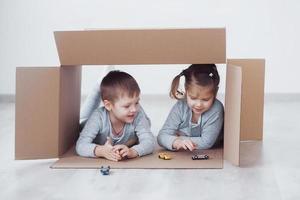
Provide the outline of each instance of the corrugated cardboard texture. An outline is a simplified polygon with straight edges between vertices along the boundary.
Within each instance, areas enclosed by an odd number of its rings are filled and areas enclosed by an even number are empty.
[[[66,66],[60,68],[60,109],[59,107],[60,114],[60,118],[59,123],[60,121],[59,142],[59,156],[64,154],[68,149],[70,149],[76,141],[78,137],[79,131],[79,123],[81,91],[81,66]]]
[[[58,122],[59,114],[59,70],[61,69],[56,67],[26,68],[21,67],[16,69],[16,96],[15,143],[15,159],[51,158],[58,157],[58,150],[57,146],[58,142],[59,120]]]
[[[74,147],[55,163],[50,167],[53,168],[101,168],[101,166],[108,166],[108,165],[112,168],[121,168],[136,169],[140,168],[145,169],[152,169],[156,168],[161,169],[187,169],[210,168],[223,168],[223,150],[222,148],[198,151],[194,153],[192,152],[171,152],[163,150],[159,148],[152,154],[143,157],[116,162],[111,161],[101,158],[86,158],[78,156],[77,157]],[[207,154],[211,158],[208,160],[192,160],[190,157],[196,153]],[[166,152],[173,158],[170,160],[163,160],[158,158],[158,152]]]
[[[63,31],[55,32],[55,38],[61,65],[94,65],[117,64],[174,64],[203,63],[226,63],[226,35],[224,27],[217,29],[168,29],[146,30],[101,30],[79,31]]]
[[[227,65],[226,80],[226,89],[225,104],[224,139],[224,158],[234,164],[239,166],[240,133],[241,98],[242,80],[242,71],[240,67],[233,66],[231,65]]]
[[[262,140],[263,136],[263,123],[264,101],[264,87],[265,65],[265,59],[229,59],[227,64],[237,65],[241,67],[243,75],[242,88],[242,95],[241,118],[241,141],[246,140]]]

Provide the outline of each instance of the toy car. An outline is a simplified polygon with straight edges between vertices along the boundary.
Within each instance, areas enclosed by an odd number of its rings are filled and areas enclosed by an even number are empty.
[[[208,157],[210,156],[201,154],[197,154],[192,156],[192,160],[206,160],[210,158]]]
[[[110,167],[110,166],[105,167],[103,166],[102,165],[100,171],[102,175],[109,175]]]
[[[171,156],[169,154],[165,153],[159,153],[158,157],[161,159],[166,160],[171,160]]]

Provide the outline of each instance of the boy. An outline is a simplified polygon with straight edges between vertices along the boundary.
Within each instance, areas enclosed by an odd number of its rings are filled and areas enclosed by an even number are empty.
[[[151,124],[149,119],[139,104],[140,89],[135,79],[130,75],[124,72],[118,71],[110,71],[103,79],[100,86],[100,95],[102,98],[104,106],[96,109],[89,118],[84,127],[76,144],[76,151],[80,156],[89,157],[102,157],[114,161],[118,161],[127,158],[133,158],[149,154],[153,152],[155,145],[155,139],[150,129]]]

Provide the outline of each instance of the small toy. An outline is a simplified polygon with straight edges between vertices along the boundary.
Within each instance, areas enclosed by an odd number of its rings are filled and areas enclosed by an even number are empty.
[[[102,165],[100,171],[102,175],[109,175],[110,167],[110,166],[105,167],[103,166]]]
[[[170,155],[166,153],[159,153],[158,157],[161,159],[166,160],[171,160],[172,159]]]
[[[209,159],[209,156],[207,155],[199,154],[197,155],[198,154],[192,156],[192,160],[205,160]]]

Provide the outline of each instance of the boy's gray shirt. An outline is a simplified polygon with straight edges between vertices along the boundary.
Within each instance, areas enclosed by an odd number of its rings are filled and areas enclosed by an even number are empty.
[[[192,111],[187,104],[186,99],[183,100],[178,100],[171,110],[161,130],[160,130],[157,138],[159,145],[169,150],[175,150],[172,146],[175,139],[179,137],[190,139],[194,143],[198,146],[195,147],[198,149],[209,149],[216,143],[223,138],[223,131],[224,109],[222,103],[216,98],[212,106],[208,111],[204,112],[201,116],[201,119],[198,125],[193,127],[191,122],[192,116]]]
[[[155,139],[150,129],[151,125],[150,119],[147,116],[141,106],[134,121],[130,124],[126,123],[123,129],[123,134],[118,138],[112,135],[112,129],[108,111],[103,107],[98,107],[92,114],[89,118],[80,134],[79,138],[76,144],[76,151],[78,155],[86,157],[95,157],[94,150],[97,144],[104,145],[107,140],[107,137],[111,137],[113,145],[120,144],[133,144],[133,142],[139,142],[131,148],[137,151],[138,155],[141,156],[149,154],[154,151],[155,143]]]

